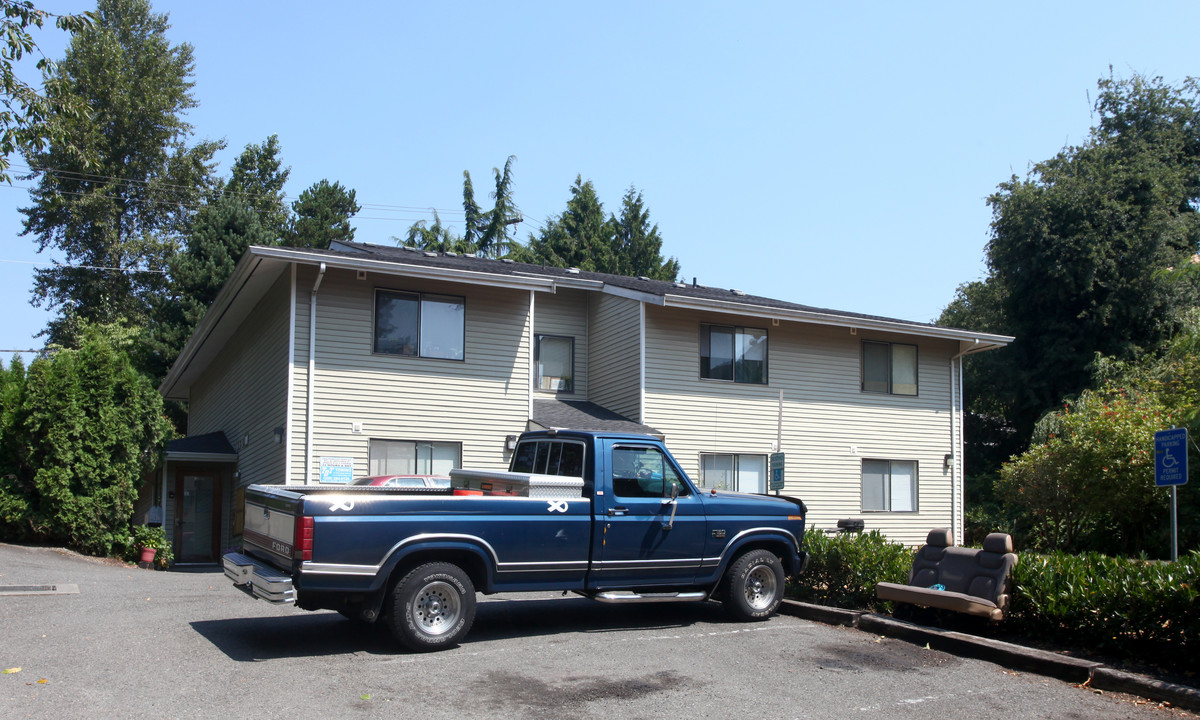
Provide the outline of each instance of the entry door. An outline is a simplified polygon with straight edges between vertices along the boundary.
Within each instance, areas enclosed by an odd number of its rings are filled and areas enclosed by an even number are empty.
[[[219,477],[214,473],[193,472],[180,470],[176,475],[176,529],[174,552],[176,562],[190,563],[211,562],[217,560],[221,518]]]

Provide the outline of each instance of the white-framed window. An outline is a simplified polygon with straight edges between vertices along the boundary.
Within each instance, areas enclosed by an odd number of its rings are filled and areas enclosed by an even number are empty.
[[[535,353],[537,373],[537,390],[560,393],[574,393],[574,337],[538,334],[536,338],[536,348]]]
[[[453,442],[371,439],[369,443],[369,475],[448,475],[450,470],[461,467],[461,443]]]
[[[917,463],[913,461],[885,460],[862,460],[862,510],[881,512],[916,512],[918,508],[918,486]]]
[[[373,351],[377,353],[440,359],[463,360],[465,341],[465,301],[463,297],[423,293],[405,292],[377,289],[375,295],[375,309]]]
[[[914,396],[918,394],[918,354],[916,345],[869,341],[862,341],[862,392]]]
[[[768,335],[766,329],[702,324],[700,330],[700,376],[704,379],[731,381],[736,383],[767,384]]]
[[[768,468],[768,456],[760,454],[704,454],[700,455],[700,487],[751,493],[765,493],[767,488]]]

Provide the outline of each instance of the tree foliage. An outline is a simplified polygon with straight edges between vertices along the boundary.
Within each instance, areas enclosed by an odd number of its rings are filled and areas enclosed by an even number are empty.
[[[609,219],[612,230],[612,267],[607,272],[629,276],[644,276],[654,279],[672,281],[679,277],[680,265],[676,258],[663,259],[661,252],[662,242],[657,225],[651,223],[648,210],[644,204],[642,193],[631,186],[622,199],[621,216]]]
[[[963,286],[938,323],[1015,335],[1016,339],[1007,349],[969,359],[967,386],[971,411],[1002,420],[1020,439],[1028,438],[1037,419],[1063,399],[1079,393],[1089,381],[1089,367],[1097,354],[1128,359],[1161,343],[1170,334],[1182,309],[1196,302],[1196,294],[1183,292],[1165,269],[1185,263],[1200,243],[1200,100],[1194,80],[1173,88],[1158,78],[1102,79],[1095,108],[1098,120],[1084,144],[1067,147],[1050,159],[1034,165],[1027,176],[1004,181],[988,200],[994,214],[986,252],[989,274],[985,280]]]
[[[1037,423],[1030,449],[1003,466],[996,493],[1015,511],[1016,531],[1029,546],[1070,551],[1095,550],[1111,554],[1133,554],[1147,552],[1160,557],[1168,554],[1167,489],[1154,486],[1153,433],[1172,426],[1187,427],[1194,438],[1200,427],[1200,307],[1189,312],[1161,355],[1126,361],[1102,357],[1095,360],[1097,389],[1088,389]],[[1184,548],[1200,546],[1200,499],[1188,491],[1180,494],[1181,544]],[[1200,479],[1200,457],[1190,467]]]
[[[0,533],[5,539],[63,544],[89,554],[108,555],[124,553],[129,541],[129,524],[143,473],[154,467],[155,451],[171,432],[158,391],[135,368],[126,351],[135,334],[115,326],[86,326],[81,329],[79,347],[54,349],[52,354],[34,360],[26,373],[17,364],[4,371],[0,384],[1,445],[7,448],[0,471]]]
[[[68,342],[79,320],[106,324],[122,318],[139,325],[148,322],[150,298],[163,291],[167,262],[196,205],[211,185],[212,158],[221,142],[187,143],[193,130],[182,115],[196,104],[192,96],[193,53],[190,44],[171,46],[165,34],[168,27],[167,16],[152,13],[147,0],[99,0],[96,23],[75,35],[63,61],[54,68],[47,83],[47,97],[54,103],[84,102],[91,111],[86,115],[53,117],[44,123],[53,141],[44,149],[31,148],[25,155],[37,184],[31,191],[32,206],[24,208],[24,234],[33,236],[40,250],[58,249],[68,265],[35,271],[34,304],[60,309],[61,315],[50,323],[50,340]],[[81,157],[80,148],[97,159],[89,165]]]
[[[468,253],[487,258],[506,257],[514,248],[512,229],[522,218],[513,198],[513,179],[512,166],[516,158],[509,155],[502,170],[494,167],[495,187],[490,194],[494,204],[490,210],[484,211],[476,201],[472,180],[468,170],[463,172],[464,233],[460,236],[442,223],[439,214],[434,210],[432,225],[420,220],[411,226],[404,239],[405,244],[427,250],[442,252]]]
[[[0,23],[0,99],[0,181],[9,182],[9,156],[16,152],[40,152],[49,143],[76,153],[83,165],[94,159],[87,148],[72,145],[61,124],[51,121],[56,118],[75,120],[88,116],[88,109],[82,99],[57,91],[43,94],[18,76],[14,64],[40,51],[31,33],[31,29],[41,29],[51,17],[58,29],[74,34],[91,27],[95,14],[57,15],[38,8],[29,0],[0,0],[3,16]],[[36,61],[36,68],[42,73],[48,88],[60,81],[55,74],[55,62],[41,55]]]
[[[233,164],[230,177],[219,189],[219,193],[252,209],[257,216],[259,225],[268,237],[271,244],[281,242],[287,235],[291,221],[290,209],[286,203],[284,188],[290,175],[290,167],[284,167],[281,160],[278,135],[272,134],[261,144],[248,144]]]
[[[291,231],[283,244],[293,247],[327,249],[333,241],[353,241],[355,231],[349,220],[362,208],[357,204],[355,191],[344,187],[338,182],[331,183],[324,178],[302,192],[297,201],[292,204],[295,215]]]

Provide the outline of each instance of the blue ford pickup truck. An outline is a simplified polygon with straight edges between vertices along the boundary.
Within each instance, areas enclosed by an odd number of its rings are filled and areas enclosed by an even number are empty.
[[[737,620],[763,619],[775,612],[783,596],[785,577],[801,573],[808,559],[801,546],[806,510],[800,499],[704,490],[695,487],[660,441],[650,436],[570,431],[547,431],[522,434],[508,472],[452,471],[453,488],[410,488],[254,485],[247,488],[242,551],[224,555],[225,574],[259,598],[309,609],[333,609],[359,622],[385,621],[398,642],[414,650],[433,650],[453,645],[465,636],[474,620],[476,593],[567,590],[607,603],[720,600],[729,614]]]

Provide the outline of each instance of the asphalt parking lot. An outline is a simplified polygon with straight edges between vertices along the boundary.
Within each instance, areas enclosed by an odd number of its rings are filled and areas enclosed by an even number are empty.
[[[785,616],[754,624],[731,624],[714,603],[609,607],[582,598],[551,595],[481,597],[475,627],[462,646],[435,654],[412,654],[397,647],[380,626],[357,627],[333,612],[312,613],[255,600],[234,589],[218,569],[157,572],[110,564],[61,551],[0,545],[0,586],[76,585],[78,593],[43,595],[0,595],[0,668],[21,671],[0,675],[0,716],[7,718],[194,718],[222,716],[487,718],[492,717],[606,718],[687,717],[833,718],[868,716],[907,718],[1164,718],[1176,715],[1125,696],[1099,694],[1058,681],[858,631]]]

